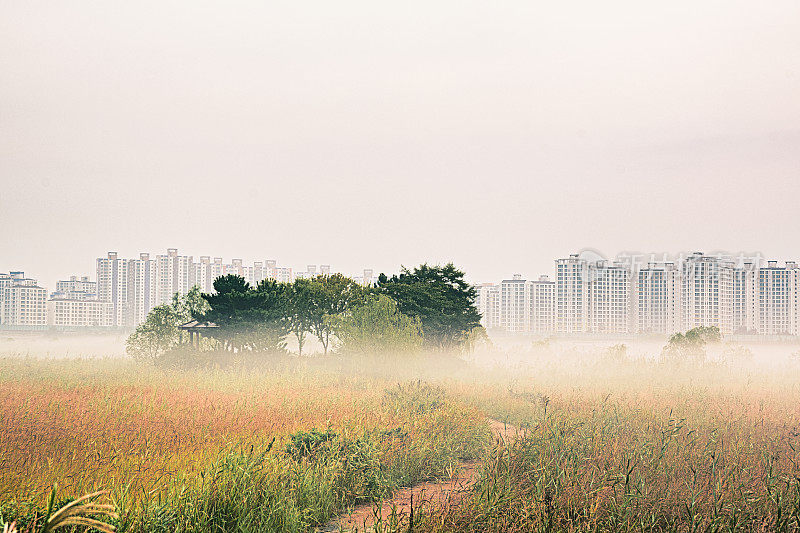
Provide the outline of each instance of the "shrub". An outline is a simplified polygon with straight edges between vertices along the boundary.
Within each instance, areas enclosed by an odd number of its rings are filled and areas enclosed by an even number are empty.
[[[445,397],[445,392],[443,388],[418,381],[404,385],[398,384],[395,388],[387,389],[384,394],[383,405],[397,412],[404,412],[416,414],[421,414],[428,413],[437,409],[444,405]]]
[[[307,432],[302,431],[292,434],[286,448],[286,452],[296,460],[299,461],[304,457],[313,456],[321,446],[332,441],[337,438],[337,434],[329,429],[324,432],[320,432],[315,428]]]
[[[721,335],[719,329],[714,326],[710,327],[700,326],[688,330],[685,334],[679,333],[673,334],[669,339],[668,343],[662,351],[662,357],[673,360],[687,359],[691,360],[702,361],[706,357],[705,345],[708,343],[717,343],[721,341]]]

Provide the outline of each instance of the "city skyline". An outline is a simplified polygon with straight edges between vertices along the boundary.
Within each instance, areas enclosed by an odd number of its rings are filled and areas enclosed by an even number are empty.
[[[499,282],[478,284],[476,302],[484,327],[491,332],[545,336],[600,335],[624,336],[639,335],[670,335],[700,327],[715,327],[722,335],[800,336],[800,267],[796,261],[764,260],[760,257],[735,257],[697,252],[671,259],[666,255],[641,262],[627,256],[610,262],[593,253],[577,254],[555,260],[556,272],[553,280],[547,274],[531,281],[518,274]]]
[[[25,271],[9,269],[6,273],[0,271],[0,327],[29,329],[90,327],[111,328],[133,328],[145,321],[150,311],[157,306],[171,304],[175,295],[185,295],[194,287],[205,293],[214,293],[214,280],[224,275],[239,275],[255,288],[264,279],[288,284],[300,278],[311,278],[335,273],[328,264],[309,264],[302,270],[280,265],[272,258],[248,264],[238,257],[225,261],[222,257],[182,255],[176,247],[160,253],[139,252],[138,256],[126,257],[113,250],[95,260],[95,277],[74,274],[62,277],[55,285],[55,291],[50,292],[38,279],[26,275]],[[350,275],[352,280],[362,285],[374,285],[378,278],[372,269],[364,268],[359,275]]]
[[[606,254],[597,247],[559,247],[559,251],[550,258],[527,265],[519,265],[509,268],[502,266],[494,266],[490,270],[499,274],[480,278],[475,272],[456,260],[427,261],[421,260],[416,262],[408,261],[383,269],[376,267],[377,261],[358,266],[352,270],[341,269],[329,261],[289,261],[276,260],[283,266],[299,272],[309,265],[331,265],[334,271],[350,276],[356,276],[362,273],[364,269],[372,269],[376,275],[381,273],[392,274],[398,272],[402,266],[410,268],[425,262],[432,264],[443,264],[451,262],[464,271],[468,281],[474,284],[479,284],[492,279],[502,279],[518,273],[529,279],[543,275],[552,275],[555,271],[552,257],[567,255],[570,249],[600,259],[615,261],[621,258],[638,258],[641,264],[654,261],[677,261],[699,250],[708,255],[722,255],[734,258],[738,261],[746,259],[765,262],[769,260],[782,260],[795,257],[800,258],[800,244],[797,254],[768,254],[758,250],[725,250],[718,248],[686,248],[671,252],[634,250],[630,248],[619,249],[615,254]],[[89,259],[83,258],[73,262],[88,266],[82,269],[68,269],[51,260],[39,265],[28,266],[8,261],[0,265],[0,272],[20,270],[36,279],[49,290],[67,277],[74,275],[93,277],[96,273],[96,258],[106,254],[110,251],[118,253],[119,257],[133,258],[145,253],[155,256],[159,249],[154,247],[132,250],[125,248],[107,248]],[[228,263],[235,259],[250,264],[280,256],[277,254],[246,254],[220,255],[204,253],[200,254],[193,254],[180,247],[169,246],[159,250],[177,249],[185,256],[192,256],[197,262],[202,257],[219,258]],[[52,273],[46,276],[41,273]]]
[[[487,330],[516,334],[559,335],[590,334],[669,334],[699,326],[717,326],[723,334],[800,335],[800,269],[797,261],[785,258],[783,266],[759,253],[649,253],[620,253],[611,260],[595,249],[586,249],[554,260],[554,275],[542,274],[529,280],[517,272],[498,283],[476,282],[476,305]],[[221,257],[182,255],[176,247],[157,254],[142,252],[136,257],[123,257],[114,250],[96,259],[96,278],[73,274],[58,281],[48,300],[46,287],[20,270],[0,274],[0,323],[10,327],[93,326],[131,328],[144,321],[152,307],[170,303],[175,294],[186,294],[193,286],[211,294],[216,278],[230,274],[240,275],[253,286],[266,279],[286,282],[338,272],[327,264],[309,264],[304,272],[280,265],[271,259],[247,263],[237,257],[226,261]],[[360,285],[375,285],[378,272],[364,268],[360,276],[350,276]]]
[[[350,276],[360,275],[364,269],[374,270],[376,276],[382,272],[388,275],[398,272],[401,267],[413,267],[426,261],[400,263],[392,268],[382,269],[374,267],[371,262],[350,271],[332,265],[328,262],[311,261],[305,262],[275,259],[276,254],[235,254],[228,256],[204,253],[200,254],[189,253],[183,248],[170,246],[159,250],[154,247],[147,247],[139,250],[120,252],[125,249],[108,247],[102,252],[89,259],[81,258],[80,263],[90,265],[86,268],[69,270],[52,261],[45,261],[45,266],[19,264],[8,262],[0,265],[0,272],[23,271],[39,281],[46,288],[56,287],[58,283],[72,276],[96,276],[96,258],[115,252],[121,258],[136,258],[143,254],[147,254],[153,257],[165,250],[178,249],[182,256],[192,257],[198,263],[202,257],[219,260],[227,264],[237,260],[250,265],[256,262],[274,260],[295,272],[302,272],[308,265],[326,265],[334,271]],[[678,262],[696,252],[701,250],[705,255],[729,257],[736,262],[766,262],[772,260],[790,260],[795,257],[800,258],[800,246],[796,255],[790,254],[782,256],[766,254],[761,251],[725,250],[718,248],[707,248],[685,249],[670,252],[633,250],[629,248],[619,250],[614,254],[608,254],[596,247],[570,248],[577,253],[590,259],[613,261],[635,261],[642,266],[650,262],[669,261]],[[543,262],[541,268],[530,265],[523,265],[510,268],[499,266],[492,268],[501,273],[496,276],[480,278],[458,261],[446,260],[438,262],[427,261],[430,264],[443,264],[451,262],[464,271],[467,280],[474,284],[484,283],[489,279],[500,279],[509,278],[516,274],[520,274],[527,279],[532,279],[542,275],[551,275],[555,273],[552,257]],[[554,257],[570,255],[569,248],[561,247],[560,253],[554,254]],[[41,272],[55,272],[48,277]]]
[[[53,262],[45,262],[46,266],[42,267],[35,265],[26,267],[13,264],[0,264],[0,272],[21,271],[38,281],[44,287],[50,290],[61,282],[73,276],[81,277],[86,276],[95,281],[97,258],[114,252],[121,258],[134,259],[145,253],[153,258],[164,250],[177,249],[182,256],[192,257],[198,263],[202,257],[207,257],[212,260],[221,259],[224,264],[230,264],[234,261],[240,261],[244,264],[252,265],[257,262],[265,262],[271,260],[277,261],[281,267],[289,268],[294,272],[302,272],[310,265],[331,266],[324,262],[312,262],[292,264],[284,263],[272,256],[242,255],[225,256],[210,254],[197,254],[185,253],[182,248],[168,247],[159,251],[148,248],[144,251],[140,250],[133,252],[120,252],[118,248],[109,249],[89,259],[82,258],[79,262],[83,264],[89,264],[87,268],[80,270],[69,270],[56,265],[50,266]],[[344,272],[336,270],[350,276],[358,276],[366,269],[375,270],[376,275],[381,272],[366,265],[352,272]],[[48,277],[43,276],[40,272],[56,272]]]

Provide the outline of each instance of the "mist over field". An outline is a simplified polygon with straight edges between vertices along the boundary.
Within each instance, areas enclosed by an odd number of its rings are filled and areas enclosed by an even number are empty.
[[[236,358],[199,359],[192,365],[174,358],[139,363],[124,353],[124,336],[60,334],[47,337],[16,334],[0,337],[0,455],[0,515],[28,525],[34,517],[23,509],[42,508],[53,486],[61,499],[106,490],[116,517],[108,522],[125,531],[202,531],[212,527],[265,531],[357,530],[406,531],[411,524],[420,531],[568,531],[689,530],[693,527],[734,528],[736,524],[768,523],[770,529],[794,528],[799,495],[793,476],[800,476],[800,358],[797,343],[708,342],[692,350],[670,353],[668,339],[556,339],[498,336],[482,340],[468,353],[435,350],[323,355],[320,346],[307,345],[306,354],[265,354]],[[390,502],[374,515],[374,502]]]
[[[66,335],[57,333],[48,336],[36,335],[22,335],[11,332],[3,332],[0,336],[0,357],[28,357],[37,359],[86,358],[122,358],[127,357],[125,350],[125,334],[103,335],[80,334]]]
[[[625,358],[629,360],[657,361],[668,339],[657,337],[652,339],[630,338],[589,340],[585,339],[521,337],[502,335],[491,337],[488,345],[482,346],[467,358],[473,364],[488,367],[503,367],[536,364],[540,359],[562,361],[566,358],[592,360],[597,358],[609,348],[620,345],[625,345]],[[105,334],[54,333],[48,336],[36,335],[22,335],[5,331],[0,337],[0,357],[28,357],[40,359],[77,358],[129,358],[125,351],[126,334]],[[738,365],[780,374],[786,366],[800,360],[800,343],[780,342],[731,342],[711,347],[707,351],[707,361]],[[738,358],[731,355],[731,346],[743,346],[752,353],[747,358]],[[310,338],[309,343],[309,353],[320,355],[321,347]],[[296,343],[290,344],[289,349],[296,352]]]

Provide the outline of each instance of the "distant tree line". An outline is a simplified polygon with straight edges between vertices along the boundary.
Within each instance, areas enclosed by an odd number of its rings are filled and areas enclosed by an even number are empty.
[[[475,306],[476,289],[464,281],[464,273],[451,264],[441,266],[424,264],[411,270],[404,268],[391,278],[381,273],[375,286],[363,287],[342,274],[322,275],[289,283],[265,280],[252,287],[242,276],[226,275],[214,280],[214,293],[202,294],[196,287],[183,297],[176,296],[171,305],[155,307],[128,340],[128,351],[135,357],[151,360],[181,344],[178,325],[191,319],[214,323],[217,327],[208,329],[206,346],[236,352],[283,353],[287,352],[287,338],[295,338],[299,354],[303,354],[310,335],[318,340],[325,354],[333,350],[350,353],[406,352],[423,349],[452,350],[469,346],[480,329],[480,315]]]

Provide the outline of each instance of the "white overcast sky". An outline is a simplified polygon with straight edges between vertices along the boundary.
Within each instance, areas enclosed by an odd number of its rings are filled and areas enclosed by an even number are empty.
[[[384,2],[368,1],[273,2],[0,0],[0,271],[23,269],[52,288],[54,280],[73,274],[94,274],[94,259],[113,249],[128,257],[176,246],[185,254],[276,260],[297,269],[309,263],[330,263],[336,271],[354,272],[364,267],[393,272],[402,263],[455,261],[475,281],[553,272],[553,259],[588,246],[612,255],[619,251],[749,250],[780,259],[800,259],[800,4],[797,0],[743,1]]]

